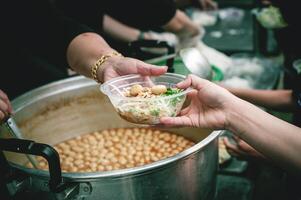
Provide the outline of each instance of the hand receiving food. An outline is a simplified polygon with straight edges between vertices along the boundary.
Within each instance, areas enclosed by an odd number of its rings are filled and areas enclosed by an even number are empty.
[[[157,76],[163,74],[167,72],[167,67],[159,67],[154,65],[148,64],[142,61],[132,58],[116,56],[113,56],[108,59],[103,65],[99,71],[98,69],[98,76],[100,80],[104,82],[110,79],[120,76],[130,74],[139,74],[145,76]]]
[[[6,94],[1,90],[0,91],[0,123],[4,121],[12,112],[12,107],[8,98]]]
[[[182,110],[178,117],[165,117],[161,118],[161,123],[166,125],[181,126],[189,126],[209,128],[220,129],[225,129],[227,125],[227,115],[229,106],[235,104],[235,101],[238,99],[226,90],[209,81],[200,78],[194,75],[189,75],[187,79],[177,85],[177,87],[183,89],[191,87],[195,90],[187,95],[191,101],[189,106]]]

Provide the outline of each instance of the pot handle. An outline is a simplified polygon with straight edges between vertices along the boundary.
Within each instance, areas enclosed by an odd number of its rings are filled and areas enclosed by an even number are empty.
[[[50,191],[55,192],[60,192],[63,187],[59,155],[55,149],[51,146],[46,144],[39,143],[33,142],[35,141],[20,139],[11,138],[7,139],[0,139],[0,151],[7,151],[19,153],[35,155],[44,157],[48,163],[50,176],[49,185]],[[0,152],[0,173],[3,172],[7,175],[10,170],[10,165],[2,152]]]

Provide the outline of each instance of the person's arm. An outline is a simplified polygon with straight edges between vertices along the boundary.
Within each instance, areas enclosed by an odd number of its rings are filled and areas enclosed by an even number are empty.
[[[95,33],[82,33],[73,39],[70,43],[67,49],[67,59],[70,67],[80,74],[84,75],[91,78],[91,68],[101,56],[106,55],[110,55],[114,50],[105,42],[101,36]],[[113,56],[109,58],[102,64],[97,72],[97,77],[100,82],[103,82],[117,76],[129,74],[154,75],[161,75],[167,71],[167,67],[160,67],[145,63],[136,59],[118,56]]]
[[[115,39],[125,42],[130,42],[138,39],[140,32],[141,31],[137,29],[126,25],[118,21],[107,15],[104,15],[103,22],[103,29],[104,33],[110,36]]]
[[[154,40],[165,41],[174,46],[178,44],[178,39],[176,35],[172,33],[168,32],[159,33],[152,31],[142,31],[138,29],[126,25],[118,21],[107,15],[105,15],[104,18],[103,25],[103,29],[104,33],[115,39],[125,42],[131,42],[140,39],[150,40]]]
[[[301,168],[301,158],[300,154],[301,150],[301,129],[275,117],[263,111],[257,107],[240,99],[236,99],[227,109],[226,114],[227,125],[226,128],[236,134],[260,152],[283,167],[290,171],[300,172]]]
[[[234,133],[247,142],[258,151],[271,160],[274,161],[289,171],[301,172],[301,129],[277,118],[263,111],[257,107],[237,97],[230,93],[225,89],[215,84],[190,74],[185,81],[178,84],[178,88],[185,88],[192,87],[196,90],[189,94],[191,101],[189,106],[182,110],[178,117],[164,117],[160,119],[161,123],[170,126],[176,126],[174,125],[201,127],[215,129],[227,129]]]
[[[295,109],[295,105],[292,94],[292,90],[261,90],[251,89],[231,88],[227,88],[232,94],[253,104],[264,107],[270,109],[284,111],[291,111]]]
[[[197,35],[200,34],[200,29],[197,25],[193,23],[189,17],[183,12],[179,10],[177,10],[176,13],[172,19],[166,24],[163,27],[165,30],[176,34],[181,38],[183,38],[192,37]]]

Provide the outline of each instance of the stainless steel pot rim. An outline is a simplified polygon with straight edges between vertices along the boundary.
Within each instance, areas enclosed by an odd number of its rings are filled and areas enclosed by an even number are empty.
[[[142,174],[146,172],[150,172],[159,168],[166,166],[186,157],[194,153],[199,151],[221,134],[224,130],[218,130],[211,133],[211,134],[201,141],[195,145],[184,151],[180,153],[175,156],[168,158],[152,163],[142,166],[126,169],[117,170],[101,172],[77,173],[62,173],[62,177],[66,180],[81,181],[85,180],[89,180],[103,178],[117,178],[125,176]],[[27,173],[32,174],[36,176],[41,176],[46,178],[49,177],[48,171],[38,170],[29,168],[16,164],[12,163],[13,166]]]
[[[97,87],[98,84],[94,81],[83,76],[74,76],[76,77],[68,78],[64,79],[50,83],[44,85],[29,91],[18,97],[12,101],[12,104],[15,109],[15,112],[17,112],[30,104],[32,104],[36,102],[46,98],[66,91],[73,90],[80,88],[84,86],[88,87],[89,86],[94,85]],[[52,92],[46,91],[46,88],[50,88],[48,87],[54,88],[58,88]],[[34,101],[30,100],[29,100],[31,96],[35,96],[35,97]],[[62,88],[59,86],[63,83],[67,87]],[[79,82],[81,83],[77,85],[76,85],[72,83]]]
[[[224,130],[216,130],[204,139],[188,149],[180,153],[175,156],[142,166],[136,167],[134,168],[117,170],[104,172],[78,173],[62,173],[63,179],[78,180],[95,179],[102,178],[123,177],[123,176],[139,174],[151,171],[169,164],[171,164],[194,153],[199,151],[221,134]],[[12,101],[13,107],[19,108],[15,112],[21,110],[28,105],[51,96],[58,94],[62,92],[73,90],[84,87],[89,87],[94,84],[97,87],[98,84],[94,81],[83,76],[76,76],[74,77],[65,79],[51,83],[45,85],[32,90],[20,96]],[[33,169],[27,168],[18,164],[10,163],[15,167],[21,170],[34,176],[39,176],[47,178],[49,177],[49,172],[47,171]],[[48,87],[58,88],[52,92],[46,92],[45,88],[50,88]],[[28,96],[35,96],[35,101],[29,100]],[[61,88],[61,84],[64,84],[64,88]],[[77,85],[74,84],[76,81]]]

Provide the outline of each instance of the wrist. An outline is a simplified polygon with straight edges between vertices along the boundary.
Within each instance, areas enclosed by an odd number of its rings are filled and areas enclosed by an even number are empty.
[[[114,51],[107,54],[103,54],[99,59],[95,61],[93,66],[91,68],[91,76],[96,82],[101,83],[103,82],[103,78],[104,70],[107,66],[114,65],[114,64],[116,61],[114,63],[114,60],[119,59],[124,56],[121,55],[121,54],[115,51]]]
[[[231,131],[231,132],[235,132],[236,128],[235,123],[236,121],[241,120],[241,113],[242,113],[245,106],[244,106],[242,102],[244,100],[238,99],[240,98],[235,97],[235,99],[228,103],[225,107],[225,129]]]

